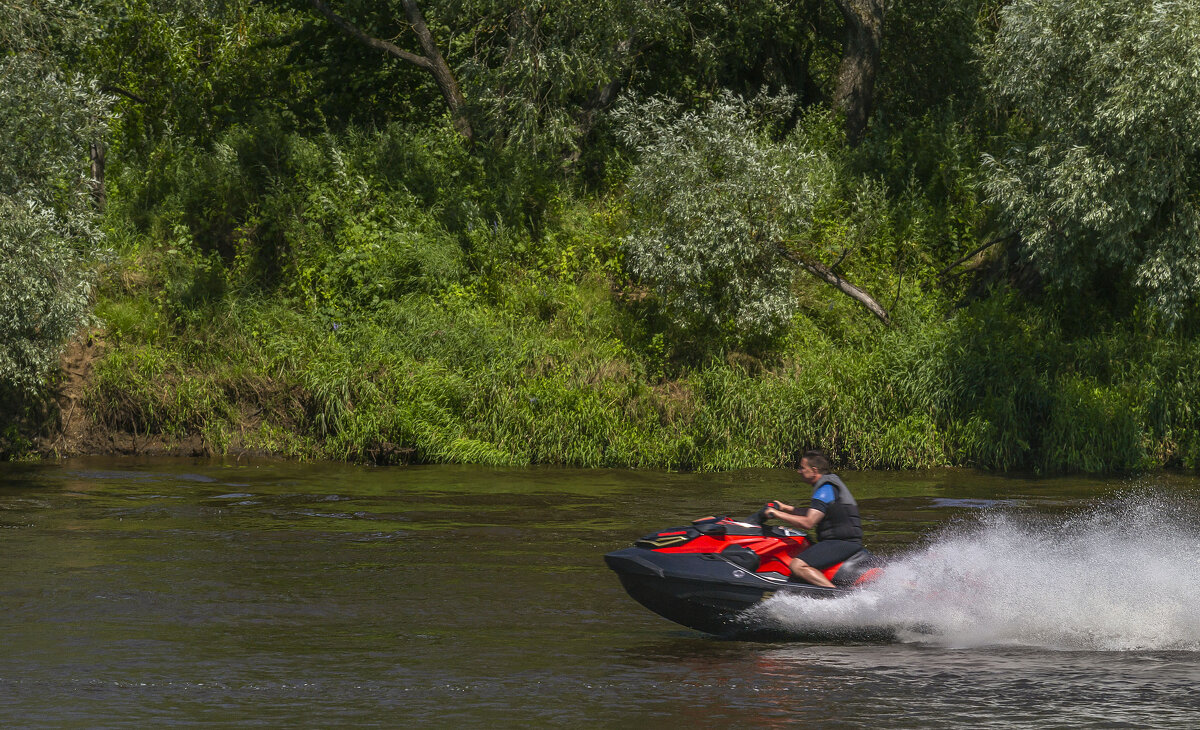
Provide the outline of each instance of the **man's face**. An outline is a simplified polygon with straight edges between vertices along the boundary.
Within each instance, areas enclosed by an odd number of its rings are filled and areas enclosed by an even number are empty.
[[[819,480],[821,473],[815,468],[810,465],[807,459],[802,459],[797,470],[803,480],[810,484],[814,484]]]

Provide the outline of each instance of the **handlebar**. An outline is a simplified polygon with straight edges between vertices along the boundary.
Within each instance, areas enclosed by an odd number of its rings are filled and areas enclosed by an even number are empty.
[[[768,503],[756,513],[744,519],[743,521],[749,524],[763,526],[768,517],[765,515],[768,508],[778,509],[778,502],[773,501]]]

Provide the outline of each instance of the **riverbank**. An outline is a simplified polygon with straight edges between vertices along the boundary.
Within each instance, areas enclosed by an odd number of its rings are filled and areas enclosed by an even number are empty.
[[[1159,467],[1196,469],[1200,451],[1192,404],[1200,403],[1200,380],[1193,370],[1200,344],[1183,338],[1140,342],[1136,333],[1119,327],[1088,337],[1067,337],[1061,323],[1001,299],[982,300],[946,318],[907,316],[892,326],[836,335],[810,320],[799,320],[795,340],[769,363],[744,355],[663,376],[662,365],[625,344],[619,306],[602,282],[551,285],[534,299],[535,285],[526,283],[527,307],[501,308],[473,296],[412,296],[333,318],[275,302],[229,297],[190,322],[166,322],[148,287],[108,288],[97,309],[104,325],[67,350],[60,399],[61,425],[30,444],[42,456],[77,454],[240,454],[377,463],[468,463],[500,466],[533,464],[712,471],[785,465],[802,447],[824,447],[847,469],[904,469],[956,466],[1044,473],[1129,471]]]
[[[863,49],[830,3],[757,6],[732,15],[710,5],[640,4],[581,16],[572,2],[542,7],[429,3],[427,25],[341,8],[340,20],[287,4],[133,4],[116,18],[0,7],[9,115],[0,168],[0,459],[73,453],[245,453],[377,463],[539,464],[711,471],[782,465],[801,447],[822,447],[848,469],[970,466],[1003,472],[1116,472],[1200,466],[1200,260],[1195,259],[1197,164],[1193,110],[1168,92],[1194,77],[1182,28],[1198,27],[1188,3],[1133,23],[1141,6],[1017,3],[996,7],[903,5],[888,10],[887,32]],[[1107,60],[1106,42],[1138,51],[1132,65],[1159,75],[1135,86]],[[420,63],[387,64],[360,42],[375,34]],[[1077,78],[1088,93],[1063,108],[1059,78]],[[84,330],[56,375],[60,347]],[[1070,39],[1109,27],[1090,44]],[[1049,61],[1071,73],[1041,73]]]

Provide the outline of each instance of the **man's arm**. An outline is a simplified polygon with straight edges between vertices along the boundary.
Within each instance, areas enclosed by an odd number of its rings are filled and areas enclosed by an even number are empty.
[[[766,514],[767,518],[774,517],[805,530],[811,529],[824,518],[826,512],[811,507],[803,514],[793,514],[785,512],[772,508],[767,509]]]

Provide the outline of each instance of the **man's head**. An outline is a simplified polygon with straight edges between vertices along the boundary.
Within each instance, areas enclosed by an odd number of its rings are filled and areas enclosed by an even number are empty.
[[[824,475],[830,473],[832,469],[830,461],[821,451],[812,450],[804,453],[797,470],[803,480],[810,484],[815,484]]]

